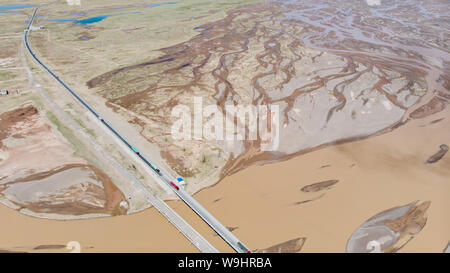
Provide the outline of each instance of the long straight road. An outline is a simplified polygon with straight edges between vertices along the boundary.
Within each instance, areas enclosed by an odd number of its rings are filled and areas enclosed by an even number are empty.
[[[129,182],[129,186],[143,194],[146,200],[160,213],[182,234],[198,249],[204,253],[218,253],[219,251],[215,248],[201,235],[170,207],[162,200],[148,191],[146,187],[131,173],[109,154],[92,136],[88,134],[84,128],[78,123],[52,100],[48,93],[36,82],[27,63],[24,55],[25,51],[21,49],[21,57],[30,82],[37,90],[45,102],[59,120],[64,121],[65,125],[67,126],[83,139],[87,141],[87,144],[95,150],[98,155],[104,159],[106,163],[111,164],[112,167]],[[126,190],[124,193],[132,194],[133,193]],[[131,198],[135,196],[127,196]]]
[[[29,22],[24,34],[25,45],[30,53],[36,61],[68,91],[86,108],[98,119],[123,143],[131,150],[163,180],[177,195],[181,199],[220,236],[238,253],[246,253],[251,251],[235,236],[199,203],[181,187],[171,185],[177,181],[168,175],[166,175],[154,165],[140,152],[115,129],[105,120],[85,101],[38,58],[29,45],[28,38],[29,33],[39,8],[36,8]]]

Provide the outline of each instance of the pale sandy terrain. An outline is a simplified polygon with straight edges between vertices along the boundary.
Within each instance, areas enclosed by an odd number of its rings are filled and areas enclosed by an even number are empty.
[[[123,194],[114,184],[106,173],[90,164],[83,158],[76,156],[77,149],[58,131],[61,126],[59,122],[55,127],[43,114],[31,101],[0,114],[0,202],[12,208],[27,214],[44,217],[55,218],[54,213],[65,215],[64,219],[90,214],[89,216],[125,214],[128,206]]]
[[[194,192],[223,178],[217,185],[200,191],[194,197],[253,250],[279,251],[281,243],[300,238],[286,245],[286,249],[304,252],[343,252],[350,237],[361,224],[383,211],[419,200],[428,204],[425,227],[399,251],[404,252],[442,252],[450,238],[449,200],[450,186],[450,154],[431,164],[424,163],[444,145],[450,145],[450,109],[442,111],[450,101],[448,71],[449,58],[446,28],[436,25],[432,10],[424,15],[421,22],[410,22],[417,12],[413,1],[406,2],[408,12],[392,21],[390,12],[383,10],[367,13],[363,6],[359,14],[348,17],[341,8],[337,17],[330,17],[319,3],[308,13],[309,7],[286,1],[283,12],[270,6],[256,5],[214,15],[208,6],[201,6],[206,19],[186,19],[181,5],[163,9],[177,15],[175,22],[186,22],[183,36],[172,32],[150,11],[139,4],[129,9],[143,11],[139,16],[115,16],[92,27],[46,21],[48,19],[65,18],[79,9],[59,5],[46,7],[37,23],[45,26],[48,31],[33,32],[31,42],[44,61],[108,119],[130,139],[163,166],[167,163],[188,181],[188,190]],[[80,241],[84,251],[125,251],[166,252],[193,251],[197,250],[153,209],[129,216],[66,222],[30,218],[0,205],[3,234],[0,238],[0,250],[29,251],[38,245],[62,245],[72,240]],[[185,101],[193,95],[202,95],[222,105],[227,101],[248,102],[256,98],[282,106],[281,154],[259,153],[259,142],[243,145],[238,153],[225,149],[217,154],[218,143],[173,143],[167,136],[169,106]],[[170,205],[220,251],[233,251],[183,203],[171,200]],[[59,104],[71,109],[70,103],[53,83],[44,81]],[[105,13],[98,1],[91,1],[89,13],[93,16]],[[345,139],[353,142],[325,147],[321,147]],[[140,27],[135,29],[117,28],[130,23]],[[261,162],[288,160],[284,162],[258,166]],[[9,53],[1,57],[3,65],[9,62]],[[18,75],[2,74],[7,81]],[[178,89],[177,99],[167,96]],[[166,152],[157,155],[155,145]],[[383,130],[387,132],[377,136],[368,136]],[[158,42],[147,45],[149,37]],[[139,48],[127,42],[134,39]],[[149,18],[160,23],[149,24]],[[36,75],[41,81],[47,75]],[[243,63],[247,73],[240,71]],[[143,31],[155,36],[143,36]]]

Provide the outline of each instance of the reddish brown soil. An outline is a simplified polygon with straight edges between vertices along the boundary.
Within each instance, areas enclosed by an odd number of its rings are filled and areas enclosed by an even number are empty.
[[[102,182],[104,188],[101,188],[91,183],[88,183],[86,191],[94,194],[98,199],[105,200],[106,204],[103,208],[99,208],[96,206],[92,206],[83,202],[65,202],[61,204],[55,205],[49,202],[39,202],[27,204],[14,203],[20,207],[25,208],[38,213],[52,213],[76,215],[80,215],[88,213],[106,213],[116,215],[126,214],[126,209],[119,207],[120,202],[125,200],[124,196],[116,186],[112,182],[108,176],[102,171],[94,166],[81,164],[70,164],[46,172],[38,173],[29,176],[22,179],[3,184],[7,187],[17,183],[25,183],[32,181],[40,180],[51,176],[57,173],[73,168],[88,168],[95,173],[95,179]]]
[[[95,175],[94,179],[102,182],[103,188],[89,182],[86,191],[90,192],[101,200],[105,200],[105,205],[102,209],[82,202],[72,202],[55,205],[50,202],[42,202],[26,204],[15,204],[20,207],[28,209],[35,212],[49,212],[53,213],[77,215],[88,213],[106,213],[114,215],[126,214],[126,209],[119,206],[120,202],[125,200],[124,196],[118,188],[114,185],[109,176],[99,169],[90,165],[76,163],[60,166],[47,171],[39,172],[17,180],[2,184],[0,192],[4,191],[10,186],[16,183],[26,183],[30,181],[42,180],[63,171],[73,168],[87,168]],[[5,112],[0,115],[0,150],[3,146],[1,141],[11,135],[17,138],[27,138],[43,128],[41,127],[27,131],[27,135],[23,135],[14,131],[14,126],[20,123],[24,124],[20,126],[28,126],[32,127],[39,117],[39,112],[35,106],[28,104],[23,105],[23,106],[13,110]],[[45,128],[50,128],[50,125],[45,124]]]
[[[11,132],[12,126],[19,122],[24,122],[38,115],[38,110],[34,106],[30,105],[23,108],[16,109],[0,114],[0,150],[2,147],[2,140],[6,138]],[[16,137],[20,137],[18,134]]]

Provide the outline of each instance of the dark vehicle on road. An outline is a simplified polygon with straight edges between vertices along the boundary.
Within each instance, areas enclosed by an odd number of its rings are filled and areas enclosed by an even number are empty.
[[[239,242],[237,243],[240,248],[244,251],[248,253],[251,253],[251,251],[244,246],[241,242]]]

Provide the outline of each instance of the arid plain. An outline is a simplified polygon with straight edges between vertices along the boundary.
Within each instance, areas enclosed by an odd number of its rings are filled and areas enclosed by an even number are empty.
[[[442,252],[450,239],[450,199],[450,160],[447,154],[450,137],[449,102],[450,96],[449,8],[444,1],[316,1],[205,1],[155,2],[81,1],[81,5],[69,5],[66,1],[29,3],[42,7],[30,39],[39,56],[116,127],[151,155],[154,162],[185,178],[189,192],[252,250],[266,252],[316,252],[371,251]],[[1,37],[8,42],[0,47],[2,88],[21,91],[1,98],[0,143],[0,201],[10,207],[1,206],[2,232],[0,251],[67,251],[63,246],[70,241],[80,241],[83,251],[131,251],[172,252],[197,250],[183,236],[129,187],[125,177],[101,157],[77,131],[71,131],[65,117],[85,129],[85,133],[148,188],[167,200],[177,198],[155,182],[123,153],[108,136],[98,130],[84,112],[23,50],[22,33],[34,7],[0,15],[1,28],[11,30]],[[171,109],[179,103],[191,104],[195,96],[224,110],[227,104],[271,104],[280,106],[280,145],[276,151],[262,151],[260,141],[171,140]],[[181,201],[167,201],[174,209],[220,251],[233,251]],[[41,85],[36,87],[26,68]],[[48,103],[43,94],[47,94],[55,104]]]

